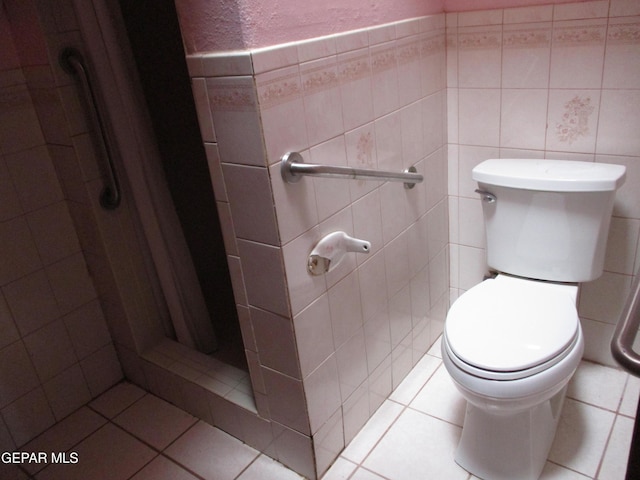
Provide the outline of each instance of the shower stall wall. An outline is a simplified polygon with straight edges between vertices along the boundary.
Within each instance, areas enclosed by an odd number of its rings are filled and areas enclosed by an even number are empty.
[[[171,317],[148,236],[150,219],[131,175],[139,175],[151,190],[164,182],[156,170],[143,170],[138,156],[154,153],[132,64],[127,62],[126,34],[118,19],[117,4],[109,0],[57,2],[10,2],[12,7],[22,6],[41,33],[45,52],[39,64],[50,70],[55,109],[38,112],[62,118],[68,134],[47,140],[53,145],[65,145],[64,154],[53,158],[86,263],[126,378],[266,453],[309,478],[318,478],[439,335],[448,303],[447,208],[446,200],[444,16],[413,19],[315,41],[219,55],[194,54],[187,58],[214,192],[223,232],[228,264],[250,373],[234,368],[168,338]],[[89,130],[75,80],[58,66],[57,57],[61,47],[75,46],[91,64],[120,154],[115,166],[127,175],[120,180],[124,199],[117,210],[104,211],[97,202],[103,185],[101,168],[86,134]],[[305,159],[397,171],[414,164],[426,180],[420,187],[405,191],[401,184],[348,182],[331,179],[304,179],[296,185],[283,184],[276,162],[288,150],[299,150]],[[317,239],[336,229],[372,241],[372,254],[364,261],[350,256],[328,276],[310,277],[306,270],[306,256]]]

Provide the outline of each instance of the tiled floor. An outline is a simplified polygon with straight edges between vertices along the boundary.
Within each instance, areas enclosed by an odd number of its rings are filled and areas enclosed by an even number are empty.
[[[24,464],[20,467],[0,463],[0,478],[10,480],[33,478],[40,480],[129,480],[235,480],[301,480],[300,476],[230,436],[128,383],[121,383],[21,449],[25,452],[76,452],[78,461],[70,464]],[[471,480],[475,478],[456,465],[452,458],[460,434],[464,413],[464,402],[453,386],[442,364],[437,344],[422,360],[349,445],[322,480],[393,480],[424,479]],[[623,479],[640,386],[640,381],[618,370],[583,362],[571,383],[555,442],[542,479]]]

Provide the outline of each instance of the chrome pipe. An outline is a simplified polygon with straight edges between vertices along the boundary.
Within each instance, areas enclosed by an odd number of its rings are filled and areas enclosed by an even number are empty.
[[[640,377],[640,355],[633,350],[633,344],[640,326],[640,271],[638,271],[632,286],[630,294],[626,302],[621,315],[616,326],[611,343],[611,351],[613,356],[618,363],[631,374]]]
[[[326,178],[337,178],[363,180],[405,182],[405,188],[409,189],[424,180],[423,175],[416,173],[416,169],[413,166],[402,172],[392,172],[369,169],[356,168],[345,166],[339,166],[312,164],[305,163],[301,155],[296,152],[289,152],[281,158],[281,174],[286,183],[295,183],[300,180],[301,176],[314,176]]]
[[[74,48],[64,48],[60,54],[59,59],[60,64],[66,72],[78,78],[95,134],[96,145],[106,165],[105,171],[107,178],[107,182],[100,195],[100,203],[103,208],[110,210],[116,209],[121,201],[120,185],[117,177],[113,154],[110,143],[106,124],[99,111],[97,98],[91,83],[88,69],[80,52]]]

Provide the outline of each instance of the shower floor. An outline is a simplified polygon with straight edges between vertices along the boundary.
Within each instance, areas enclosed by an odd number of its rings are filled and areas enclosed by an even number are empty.
[[[129,383],[124,381],[21,448],[21,452],[67,452],[67,459],[73,459],[71,452],[77,453],[77,464],[35,464],[17,466],[0,462],[0,478],[10,480],[36,479],[41,480],[210,480],[301,480],[299,475],[221,431]],[[472,480],[476,479],[454,463],[453,454],[460,434],[464,413],[464,402],[452,384],[442,364],[437,343],[350,443],[322,480],[397,480],[437,478]],[[640,389],[640,380],[619,370],[583,361],[570,385],[561,421],[542,479],[623,479]]]

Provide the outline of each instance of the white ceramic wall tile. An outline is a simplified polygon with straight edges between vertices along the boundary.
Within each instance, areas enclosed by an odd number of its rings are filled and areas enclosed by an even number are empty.
[[[210,77],[206,79],[209,103],[219,145],[220,155],[224,162],[258,166],[265,166],[265,156],[260,132],[261,128],[259,116],[257,111],[258,102],[252,77]]]
[[[59,201],[63,199],[63,194],[47,147],[43,146],[4,156],[11,177],[19,195],[24,211],[31,211]],[[32,180],[34,176],[40,180],[35,184]]]
[[[610,14],[612,17],[619,16],[636,15],[640,15],[640,5],[633,0],[611,0],[610,10]]]
[[[595,1],[588,1],[581,3],[577,2],[564,5],[560,4],[555,6],[554,11],[554,21],[577,19],[602,18],[607,16],[609,6],[609,2],[605,0],[597,0]]]
[[[16,445],[20,447],[53,425],[56,420],[52,412],[43,389],[39,387],[32,390],[1,410],[2,416],[7,427]]]
[[[273,245],[278,245],[278,234],[270,184],[269,173],[266,168],[229,164],[222,165],[235,231],[237,238],[246,239]]]
[[[2,379],[0,391],[0,408],[5,407],[17,399],[37,386],[39,381],[35,370],[30,361],[27,350],[22,342],[16,342],[0,350],[0,356],[3,360],[1,364],[0,375]]]
[[[545,22],[551,21],[553,17],[553,5],[542,5],[540,6],[536,6],[505,9],[503,18],[504,24],[516,23]]]
[[[242,261],[243,272],[249,304],[283,315],[287,315],[289,310],[287,294],[285,284],[284,267],[282,263],[282,254],[280,248],[239,239],[238,246]]]
[[[433,94],[421,100],[423,136],[423,142],[422,157],[425,152],[429,154],[441,148],[446,140],[445,125],[442,118],[446,116],[446,98],[442,91]],[[405,162],[405,166],[408,166]]]
[[[258,74],[277,69],[297,64],[298,62],[298,50],[296,44],[284,44],[255,49],[251,51],[251,60],[255,74]]]
[[[583,21],[557,22],[554,25],[551,53],[550,82],[550,88],[600,88],[602,79],[602,71],[604,59],[604,51],[606,36],[606,23],[601,20],[587,20]],[[577,71],[581,72],[579,76],[574,75]]]
[[[357,238],[365,239],[371,243],[371,254],[373,254],[383,247],[382,225],[380,195],[380,191],[376,189],[356,201],[352,204],[354,235]],[[364,262],[369,257],[361,256],[356,256],[356,261],[360,264]]]
[[[412,366],[410,353],[411,339],[409,335],[412,327],[411,304],[411,286],[408,282],[396,293],[389,300],[390,334],[393,358],[394,379],[404,378]],[[407,361],[406,355],[408,355],[408,369],[405,364]]]
[[[365,320],[364,326],[365,344],[365,349],[367,353],[367,369],[369,373],[369,389],[370,397],[374,395],[374,381],[373,376],[375,371],[388,359],[391,352],[391,335],[388,306],[383,310],[379,311],[370,318]],[[375,405],[370,404],[370,410],[374,412],[386,397],[378,401]]]
[[[606,272],[603,275],[594,281],[585,283],[582,288],[579,303],[579,310],[580,314],[592,319],[612,324],[615,324],[621,313],[625,300],[630,290],[631,280],[630,276]],[[603,297],[607,301],[602,301]]]
[[[333,56],[300,64],[300,73],[303,95],[307,133],[310,146],[316,145],[333,137],[344,131],[342,116],[342,107],[336,56]]]
[[[307,132],[305,126],[305,109],[302,95],[303,91],[298,65],[293,66],[261,74],[256,76],[256,84],[265,145],[269,164],[275,164],[286,152],[303,150],[308,147]]]
[[[31,99],[26,84],[18,85],[6,86],[1,89],[4,98],[11,98],[11,102],[3,102],[3,107],[0,111],[0,120],[5,127],[0,134],[0,143],[3,153],[17,152],[40,145],[44,145],[44,138],[41,130],[30,126],[38,124],[38,118]]]
[[[607,32],[607,39],[604,69],[603,88],[639,88],[638,75],[640,71],[640,63],[638,59],[640,55],[640,42],[638,34],[640,27],[640,17],[629,17],[628,18],[614,19],[610,20]]]
[[[613,217],[610,224],[609,237],[607,243],[607,251],[605,259],[605,270],[613,272],[631,275],[635,273],[634,264],[640,231],[640,221],[635,219],[625,219]]]
[[[369,38],[368,29],[359,29],[343,33],[339,33],[335,35],[337,53],[339,54],[368,47],[369,43]]]
[[[616,155],[636,155],[640,148],[640,139],[632,133],[640,121],[640,90],[603,90],[602,93],[598,131],[597,153]]]
[[[301,378],[300,370],[297,360],[297,354],[293,326],[289,319],[255,308],[251,308],[251,322],[256,341],[257,351],[261,364],[295,378]],[[278,344],[278,349],[269,348],[274,344]]]
[[[23,338],[23,340],[38,374],[40,379],[43,381],[50,379],[77,362],[76,356],[74,352],[72,344],[63,321],[61,319],[50,323],[33,333]]]
[[[59,314],[58,306],[52,290],[44,271],[40,270],[5,286],[2,290],[8,307],[9,307],[18,329],[23,336],[33,332],[55,319]]]
[[[313,246],[322,238],[319,227],[315,227],[283,246],[284,268],[285,266],[287,286],[289,292],[292,312],[294,316],[326,291],[326,281],[324,276],[316,276],[310,275],[307,269],[308,256]]]
[[[214,127],[209,106],[209,98],[208,98],[206,82],[204,78],[192,78],[192,88],[196,111],[198,118],[198,122],[203,141],[208,142],[216,142],[216,137]]]
[[[369,419],[370,415],[368,381],[366,380],[359,385],[351,395],[343,401],[343,422],[345,443],[348,444],[360,431]]]
[[[351,203],[350,195],[347,183],[348,180],[342,179],[321,178],[313,178],[314,189],[316,198],[317,216],[318,221],[321,222],[327,219]],[[311,162],[315,164],[339,166],[347,166],[347,160],[344,136],[338,136],[331,140],[322,143],[310,149],[310,154]]]
[[[251,75],[253,71],[251,60],[250,53],[246,51],[228,51],[230,52],[210,53],[203,54],[200,58],[202,71],[204,77],[217,77],[234,76]]]
[[[381,44],[370,47],[371,61],[374,113],[376,117],[380,117],[397,109],[400,105],[398,86],[398,77],[396,55],[395,49],[393,43],[381,43]]]
[[[463,88],[499,88],[501,79],[501,54],[502,32],[501,27],[485,26],[481,27],[459,28],[457,48],[458,52],[458,87]]]
[[[460,197],[458,207],[458,215],[459,221],[458,225],[459,233],[459,244],[479,248],[486,248],[484,224],[484,219],[482,211],[482,204],[479,198],[475,199],[471,199]]]
[[[387,182],[379,188],[380,194],[382,222],[382,228],[383,238],[385,245],[392,241],[395,238],[405,229],[409,226],[409,219],[405,209],[406,203],[403,183]]]
[[[378,169],[377,155],[378,149],[376,143],[377,140],[375,130],[374,123],[368,123],[345,134],[345,139],[348,165],[357,168]],[[349,189],[352,201],[354,201],[377,187],[380,182],[360,180],[354,180],[349,182]]]
[[[501,114],[500,146],[510,148],[521,148],[543,150],[545,144],[548,90],[544,89],[502,89]]]
[[[280,241],[284,244],[318,224],[318,208],[317,204],[314,178],[302,178],[297,183],[289,184],[284,181],[280,173],[280,164],[274,164],[269,170],[272,191],[276,208],[278,212],[278,227],[280,235]],[[308,152],[303,152],[303,158],[309,158]]]
[[[323,425],[341,406],[341,401],[337,363],[335,355],[332,355],[308,376],[303,381],[311,431],[312,433],[316,433]]]
[[[298,432],[306,435],[310,435],[309,418],[307,408],[305,395],[302,381],[286,376],[272,370],[263,367],[263,375],[268,396],[269,410],[272,421],[288,426]]]
[[[475,89],[465,88],[459,90],[459,120],[459,144],[490,146],[498,146],[500,130],[500,106],[501,92],[497,89]]]
[[[353,336],[343,343],[340,347],[336,349],[336,358],[337,362],[341,396],[343,404],[356,392],[356,389],[366,381],[367,376],[365,339],[363,327],[359,327]]]
[[[344,126],[346,132],[374,120],[370,61],[368,49],[361,49],[338,55],[338,74],[340,82],[340,88]]]
[[[328,298],[331,315],[332,329],[335,347],[338,348],[362,327],[363,321],[363,316],[360,301],[360,285],[357,274],[354,272],[347,276],[331,288],[328,292]]]
[[[387,294],[389,298],[393,297],[398,291],[407,285],[410,279],[410,261],[408,249],[408,237],[405,231],[388,243],[385,249],[385,265],[387,288]]]
[[[379,312],[386,311],[388,307],[387,302],[386,288],[385,257],[384,252],[375,253],[361,265],[359,269],[360,285],[363,318],[366,321],[372,318]]]
[[[546,139],[546,150],[581,152],[593,152],[596,144],[596,135],[598,131],[598,122],[600,99],[600,90],[561,90],[551,89],[549,93],[548,122],[549,127]]]
[[[294,317],[294,326],[300,365],[301,375],[305,377],[321,364],[335,350],[332,331],[329,304],[327,295],[323,295]]]
[[[398,77],[399,99],[400,105],[407,105],[412,102],[417,101],[422,95],[422,83],[421,76],[424,69],[420,58],[421,52],[421,46],[420,39],[416,36],[412,36],[396,42],[397,71]]]

